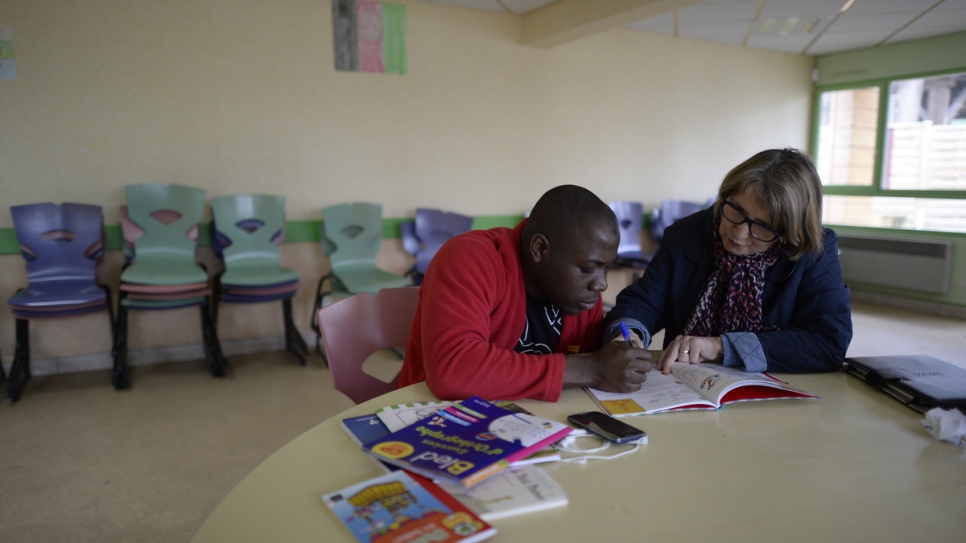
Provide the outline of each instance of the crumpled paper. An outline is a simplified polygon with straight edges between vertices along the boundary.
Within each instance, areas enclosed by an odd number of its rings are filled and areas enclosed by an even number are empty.
[[[966,415],[956,409],[946,410],[937,407],[930,410],[925,414],[925,418],[921,422],[928,433],[938,440],[951,442],[961,447],[966,446]]]

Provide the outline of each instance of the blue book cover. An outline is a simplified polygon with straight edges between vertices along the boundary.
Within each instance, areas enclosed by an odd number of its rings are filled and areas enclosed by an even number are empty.
[[[388,543],[422,541],[431,541],[439,543],[469,543],[483,540],[495,534],[496,530],[478,517],[464,505],[450,496],[429,480],[399,470],[322,496],[323,501],[361,543]]]
[[[364,415],[346,418],[342,420],[342,429],[354,442],[361,446],[389,435],[390,431],[376,414]]]
[[[449,406],[426,418],[384,437],[363,445],[363,449],[380,460],[433,479],[449,480],[468,488],[505,469],[512,463],[546,447],[567,435],[572,430],[568,425],[527,414],[501,408],[475,396]]]

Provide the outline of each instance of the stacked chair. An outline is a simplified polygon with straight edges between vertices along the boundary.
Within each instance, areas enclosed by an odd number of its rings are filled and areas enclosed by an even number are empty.
[[[664,230],[669,226],[678,220],[706,208],[706,204],[685,201],[668,199],[662,201],[661,206],[653,211],[651,217],[651,229],[652,235],[656,241],[660,242],[663,238]],[[713,198],[708,202],[713,203]]]
[[[365,292],[375,294],[384,288],[408,286],[412,284],[408,278],[378,269],[375,259],[381,248],[382,236],[382,205],[372,203],[353,203],[330,206],[323,209],[323,222],[321,236],[323,252],[330,258],[331,272],[320,279],[317,288],[311,322],[316,334],[316,351],[325,358],[320,346],[321,339],[316,314],[322,306],[324,296],[343,297]]]
[[[126,186],[127,210],[122,229],[125,233],[126,243],[133,244],[133,260],[122,270],[117,323],[117,342],[112,382],[116,389],[126,388],[129,382],[127,352],[128,310],[166,310],[195,306],[199,307],[205,352],[211,374],[216,377],[224,376],[228,363],[223,355],[209,310],[212,292],[206,270],[194,261],[199,227],[205,204],[205,191],[187,186],[152,183]]]
[[[296,328],[292,316],[292,299],[300,286],[298,272],[280,267],[280,246],[284,238],[284,197],[268,195],[234,195],[215,198],[211,201],[212,218],[212,237],[216,253],[225,265],[225,271],[216,278],[212,317],[216,329],[220,301],[231,303],[258,303],[282,301],[283,307],[285,346],[300,365],[305,366],[308,347]]]
[[[101,206],[70,203],[56,205],[51,202],[10,207],[15,231],[23,255],[27,262],[28,286],[17,291],[8,301],[16,318],[16,338],[14,359],[6,385],[11,400],[17,402],[30,376],[29,321],[33,319],[52,319],[78,316],[107,309],[113,349],[115,344],[114,317],[110,289],[96,282],[96,266],[103,253],[104,231]]]
[[[641,274],[654,255],[643,252],[640,238],[640,234],[643,226],[643,206],[640,202],[626,201],[617,201],[609,204],[616,216],[618,221],[620,238],[617,257],[615,264],[619,266],[631,269],[637,275]]]
[[[411,277],[415,285],[420,285],[430,262],[442,245],[453,236],[467,232],[472,228],[473,218],[455,213],[447,213],[437,209],[417,208],[414,221],[408,221],[400,224],[404,249],[415,257],[415,265],[406,273]]]

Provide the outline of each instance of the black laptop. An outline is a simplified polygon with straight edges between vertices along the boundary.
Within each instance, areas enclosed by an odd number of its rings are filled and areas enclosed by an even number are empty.
[[[956,408],[966,413],[966,369],[948,363],[928,355],[899,355],[895,356],[875,356],[847,358],[843,367],[845,371],[864,380],[917,411],[923,413],[935,407],[940,407],[945,409]]]

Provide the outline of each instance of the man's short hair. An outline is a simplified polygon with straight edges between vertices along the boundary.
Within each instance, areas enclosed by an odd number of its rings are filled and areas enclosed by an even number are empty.
[[[528,238],[534,234],[541,233],[551,241],[575,234],[588,220],[612,225],[614,232],[618,231],[617,219],[613,211],[591,191],[577,185],[561,185],[549,190],[538,200],[530,214],[529,220],[524,230],[524,236]]]

